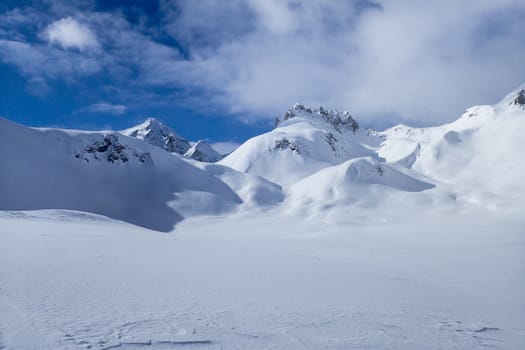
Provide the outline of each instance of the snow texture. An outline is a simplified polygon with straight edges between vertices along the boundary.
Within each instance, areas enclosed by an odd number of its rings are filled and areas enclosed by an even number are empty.
[[[521,350],[525,344],[524,251],[523,219],[511,220],[476,214],[440,216],[419,215],[404,223],[376,222],[358,225],[336,225],[316,220],[299,220],[276,213],[259,216],[232,215],[225,219],[190,219],[180,225],[175,234],[165,235],[85,213],[62,211],[3,212],[0,222],[0,343],[4,349],[51,350],[72,349],[263,349],[423,349],[492,349]]]

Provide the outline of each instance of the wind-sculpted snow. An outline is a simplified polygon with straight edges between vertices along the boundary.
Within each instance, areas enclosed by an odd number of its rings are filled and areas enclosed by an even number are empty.
[[[525,146],[525,112],[519,105],[523,89],[521,88],[506,96],[500,103],[493,106],[477,106],[467,109],[463,115],[454,122],[437,127],[417,128],[400,125],[379,133],[382,142],[378,149],[378,154],[390,162],[398,162],[404,166],[453,188],[459,201],[494,209],[503,207],[510,208],[521,208],[525,203],[525,182],[519,179],[525,178],[525,164],[523,160],[523,150]]]
[[[402,172],[387,164],[379,162],[372,158],[357,158],[338,165],[328,167],[298,182],[290,187],[289,205],[295,209],[314,206],[312,214],[340,207],[345,210],[353,206],[368,208],[380,212],[379,207],[391,197],[404,198],[406,202],[416,201],[416,197],[410,192],[420,192],[434,188],[433,184],[419,180],[407,174]]]
[[[0,210],[59,209],[69,209],[96,213],[159,231],[170,231],[183,217],[198,214],[214,214],[226,212],[241,203],[241,199],[224,183],[176,156],[138,140],[117,134],[70,132],[50,129],[42,130],[29,129],[0,119],[0,156],[2,163],[0,170]],[[185,207],[183,212],[177,208]]]
[[[271,182],[262,177],[254,175],[242,173],[233,169],[217,164],[206,164],[201,163],[196,165],[214,176],[230,186],[239,196],[243,200],[243,205],[252,208],[256,208],[272,206],[280,204],[284,199],[284,195],[281,186]]]

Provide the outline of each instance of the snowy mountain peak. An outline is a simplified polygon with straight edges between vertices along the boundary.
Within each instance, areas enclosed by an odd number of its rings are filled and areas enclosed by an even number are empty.
[[[222,155],[212,148],[210,144],[202,140],[197,141],[184,155],[185,157],[193,159],[198,161],[212,163],[216,162],[222,159]]]
[[[191,147],[189,141],[176,134],[173,130],[155,118],[148,118],[146,121],[134,127],[121,131],[122,134],[139,139],[158,147],[162,148],[171,153],[185,154]]]
[[[296,103],[286,112],[282,118],[276,120],[276,128],[269,132],[250,139],[221,161],[219,163],[240,171],[262,176],[280,184],[290,184],[314,173],[327,166],[338,164],[357,157],[366,157],[377,158],[375,151],[362,142],[365,136],[360,131],[358,122],[347,112],[327,110],[322,107],[315,109]]]
[[[163,128],[161,127],[166,127],[164,124],[157,119],[153,117],[148,117],[143,124],[146,126],[153,126]]]
[[[276,127],[289,120],[299,117],[308,120],[321,121],[328,124],[338,132],[342,133],[350,130],[354,132],[359,128],[359,124],[351,115],[348,111],[341,112],[334,110],[325,110],[322,106],[317,109],[313,109],[305,106],[299,103],[295,103],[284,115],[282,119],[276,118]]]
[[[161,132],[166,134],[171,133],[176,134],[172,129],[163,123],[159,120],[153,117],[148,117],[145,121],[138,125],[129,129],[127,130],[129,130],[133,129],[138,131],[139,130],[152,131]]]

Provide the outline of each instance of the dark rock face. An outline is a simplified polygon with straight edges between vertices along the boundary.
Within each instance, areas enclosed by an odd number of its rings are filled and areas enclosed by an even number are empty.
[[[333,152],[336,152],[336,146],[337,140],[333,134],[332,133],[328,133],[325,137],[325,140],[331,148]]]
[[[276,140],[275,143],[274,149],[277,150],[284,150],[289,149],[298,154],[300,154],[300,152],[299,148],[296,144],[292,143],[287,139],[279,139],[281,140]]]
[[[169,152],[174,153],[183,154],[189,149],[188,147],[189,143],[187,140],[176,137],[173,135],[163,135],[165,138],[165,142],[164,149],[165,149]]]
[[[151,160],[151,157],[150,153],[142,153],[133,151],[127,146],[120,143],[118,137],[115,135],[106,135],[102,141],[96,141],[84,147],[83,151],[75,154],[75,158],[84,160],[89,163],[90,159],[100,161],[106,161],[110,163],[114,163],[118,162],[127,163],[130,159],[132,157],[136,158],[139,163],[144,163]]]
[[[512,103],[513,104],[522,108],[525,108],[525,90],[521,90],[518,94],[516,98]]]

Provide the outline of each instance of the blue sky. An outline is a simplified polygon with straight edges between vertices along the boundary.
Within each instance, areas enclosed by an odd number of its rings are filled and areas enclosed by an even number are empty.
[[[504,95],[525,81],[525,20],[525,3],[521,0],[408,1],[240,0],[202,0],[116,1],[72,0],[8,1],[0,4],[0,116],[28,125],[93,129],[129,127],[150,116],[161,119],[187,138],[240,142],[272,127],[272,121],[295,102],[349,111],[363,124],[380,128],[400,122],[429,125],[451,121],[470,105],[496,102]]]

